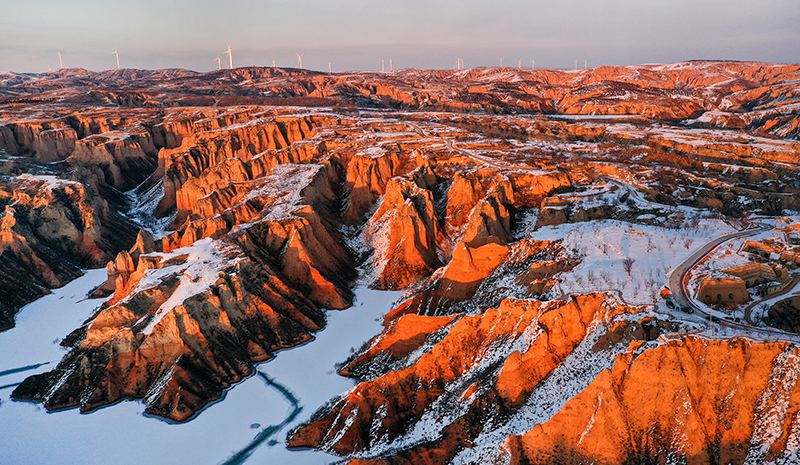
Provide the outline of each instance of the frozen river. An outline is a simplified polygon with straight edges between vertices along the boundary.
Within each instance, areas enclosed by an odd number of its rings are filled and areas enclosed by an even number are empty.
[[[263,463],[299,464],[324,464],[336,461],[336,457],[316,451],[290,451],[284,447],[285,433],[308,417],[327,400],[351,388],[354,382],[336,375],[334,366],[348,357],[351,350],[381,331],[380,319],[400,293],[376,291],[363,288],[357,290],[355,306],[343,311],[327,312],[328,326],[312,341],[299,347],[282,351],[272,360],[258,365],[255,374],[227,391],[223,399],[209,406],[192,420],[183,424],[173,424],[143,414],[144,405],[137,401],[125,401],[85,414],[73,409],[48,413],[40,404],[11,400],[10,395],[16,385],[28,376],[54,368],[67,349],[58,345],[61,339],[83,322],[102,301],[85,299],[86,293],[105,279],[105,269],[89,271],[82,277],[27,306],[16,316],[16,328],[0,333],[0,463],[62,464],[67,463],[94,464],[130,464],[153,463],[188,464]]]

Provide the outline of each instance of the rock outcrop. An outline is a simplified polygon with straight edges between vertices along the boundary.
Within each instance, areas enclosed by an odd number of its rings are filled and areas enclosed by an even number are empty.
[[[483,421],[512,413],[535,387],[569,356],[597,327],[609,324],[616,317],[637,312],[605,295],[590,295],[547,303],[507,299],[496,309],[489,309],[478,315],[448,316],[420,321],[431,331],[429,337],[421,337],[406,329],[421,318],[414,315],[403,316],[394,323],[348,366],[346,372],[370,377],[316,413],[310,422],[292,433],[287,443],[292,447],[312,447],[351,457],[374,457],[390,453],[394,454],[423,442],[437,444],[443,448],[453,432],[442,433],[442,429],[458,421],[459,417],[477,414],[470,409],[482,412]],[[479,429],[482,422],[479,416],[470,428]],[[405,352],[406,361],[398,362]],[[431,424],[440,424],[433,430]]]
[[[41,402],[49,410],[77,407],[86,412],[125,399],[142,399],[146,413],[186,422],[280,350],[309,341],[325,324],[325,311],[349,307],[354,283],[408,291],[384,317],[385,330],[336,368],[359,384],[329,402],[289,436],[290,446],[319,448],[357,463],[788,463],[799,455],[798,353],[794,344],[698,334],[696,321],[655,306],[628,306],[617,291],[573,295],[566,285],[583,286],[568,273],[597,269],[606,286],[615,286],[610,267],[639,249],[608,246],[601,261],[580,243],[588,226],[563,224],[609,219],[626,222],[631,239],[647,228],[693,228],[692,241],[715,233],[697,226],[710,213],[733,224],[752,213],[766,219],[800,210],[800,124],[797,114],[799,66],[758,63],[691,62],[582,70],[404,70],[391,73],[322,73],[304,70],[250,67],[203,74],[180,70],[62,70],[44,75],[0,73],[0,330],[10,326],[20,306],[79,275],[82,268],[106,266],[108,278],[91,296],[105,299],[92,317],[61,341],[70,350],[54,369],[29,377],[14,389],[13,397]],[[765,322],[796,331],[796,303],[788,300],[774,306]],[[666,254],[652,254],[648,288],[658,285],[653,269],[670,261]],[[663,238],[675,242],[680,234],[664,230]],[[683,251],[669,243],[675,262]]]
[[[114,293],[103,310],[65,340],[73,349],[52,372],[31,377],[13,391],[14,397],[41,401],[49,410],[77,406],[86,411],[127,398],[144,398],[147,412],[184,422],[229,387],[251,373],[253,363],[268,359],[279,349],[293,346],[309,340],[325,324],[322,308],[340,309],[348,306],[352,298],[348,283],[354,278],[352,259],[328,221],[336,195],[330,190],[337,185],[340,169],[330,161],[318,164],[282,164],[250,181],[219,176],[243,171],[207,168],[194,177],[201,183],[214,178],[226,188],[232,184],[250,182],[236,201],[187,215],[183,228],[156,240],[148,232],[141,230],[131,251],[122,251],[107,265],[109,280],[95,292],[102,294]],[[254,213],[245,217],[231,216],[212,232],[196,225],[224,214],[241,202],[249,202]]]
[[[310,331],[319,330],[324,324],[323,314],[314,303],[282,282],[270,268],[245,259],[236,248],[220,249],[208,239],[171,254],[155,253],[140,255],[136,273],[143,274],[149,283],[139,283],[128,297],[104,309],[76,333],[66,339],[72,349],[53,371],[28,378],[13,391],[16,398],[42,401],[49,410],[77,406],[86,411],[124,399],[144,399],[147,412],[179,421],[187,420],[207,403],[220,397],[224,389],[252,373],[252,364],[272,357],[275,351],[307,341],[312,337]]]
[[[384,289],[400,289],[416,283],[442,265],[441,257],[449,248],[449,240],[444,234],[435,211],[433,193],[409,180],[394,177],[386,186],[386,191],[380,206],[371,218],[364,234],[364,240],[373,246],[374,250],[372,260],[375,271],[375,286]]]
[[[4,216],[0,225],[0,253],[4,266],[0,273],[0,289],[3,294],[0,305],[3,320],[0,328],[6,329],[13,326],[13,316],[24,305],[81,275],[80,267],[88,268],[101,266],[110,259],[115,251],[129,243],[136,231],[129,223],[109,208],[109,204],[90,188],[77,182],[64,180],[51,175],[21,175],[2,179],[0,183],[0,204],[5,206]]]
[[[800,430],[800,389],[797,378],[800,359],[797,348],[788,343],[757,343],[743,339],[727,341],[688,338],[667,343],[636,356],[632,353],[619,356],[613,367],[605,371],[551,419],[518,436],[510,436],[501,447],[510,463],[553,463],[566,461],[604,463],[624,463],[628,461],[651,463],[674,460],[686,463],[789,463],[797,458],[798,448],[797,435]]]
[[[0,260],[3,264],[0,275],[0,331],[14,327],[14,316],[21,307],[47,293],[52,288],[60,287],[81,274],[80,270],[52,253],[49,248],[41,246],[38,242],[29,242],[27,238],[15,230],[17,222],[16,209],[6,206],[3,218],[0,222]]]

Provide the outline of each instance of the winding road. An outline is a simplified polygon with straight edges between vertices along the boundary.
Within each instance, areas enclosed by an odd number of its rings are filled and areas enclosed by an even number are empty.
[[[792,277],[790,282],[780,291],[773,294],[766,295],[762,299],[755,301],[751,303],[745,308],[744,313],[744,317],[748,324],[753,324],[751,317],[752,309],[757,305],[767,300],[771,300],[777,297],[785,295],[793,291],[797,285],[800,281],[800,274],[796,274],[792,276]]]
[[[755,227],[746,229],[739,231],[732,232],[716,238],[704,245],[683,262],[674,268],[668,280],[670,289],[679,290],[674,294],[673,298],[680,306],[689,307],[708,316],[700,307],[689,295],[685,286],[689,271],[696,266],[709,254],[720,245],[728,240],[755,235],[770,230],[771,226],[764,223],[760,223]]]
[[[668,285],[673,291],[673,299],[681,307],[687,307],[721,326],[747,331],[755,332],[770,336],[798,339],[799,335],[775,329],[754,327],[750,318],[750,312],[757,302],[747,307],[745,314],[745,319],[748,324],[739,323],[726,319],[714,317],[690,296],[686,288],[686,282],[690,271],[706,258],[712,251],[725,242],[733,239],[751,236],[771,230],[772,226],[766,223],[760,223],[746,229],[725,234],[710,241],[704,245],[683,262],[674,268],[668,279]],[[457,151],[477,161],[489,166],[500,169],[534,169],[527,166],[511,166],[500,164],[493,158],[477,154],[471,150],[457,147],[453,140],[445,138],[444,141],[447,147]],[[607,176],[599,176],[602,180],[619,186],[627,191],[631,197],[642,203],[651,204],[638,190],[627,183]],[[770,298],[787,293],[794,289],[800,278],[795,276],[792,283],[783,291],[770,297]],[[405,123],[424,136],[430,137],[422,127],[407,121]]]
[[[765,223],[760,223],[755,226],[739,231],[726,234],[712,240],[693,253],[690,257],[673,269],[668,279],[669,286],[673,291],[673,300],[682,307],[688,307],[718,324],[730,328],[755,332],[767,336],[790,338],[796,340],[799,335],[775,329],[767,328],[760,328],[747,324],[738,323],[727,319],[714,317],[704,310],[705,306],[700,304],[690,296],[686,288],[686,284],[689,273],[695,267],[716,248],[725,242],[733,239],[750,236],[771,230],[771,226]],[[787,286],[787,293],[795,285]]]

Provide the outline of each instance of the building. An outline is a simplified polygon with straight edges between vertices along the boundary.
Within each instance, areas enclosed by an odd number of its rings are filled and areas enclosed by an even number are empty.
[[[765,263],[749,263],[749,264],[724,270],[725,273],[735,276],[745,281],[745,287],[748,288],[770,282],[782,282],[788,279],[788,273],[786,269],[779,266],[773,267]]]
[[[749,295],[743,279],[736,277],[715,277],[706,279],[702,282],[698,291],[697,298],[707,304],[721,304],[730,303],[737,304],[749,301]]]
[[[745,244],[742,249],[745,252],[756,254],[762,257],[762,258],[769,259],[771,254],[781,252],[781,248],[775,247],[771,245],[756,241],[748,240]]]
[[[800,231],[794,230],[789,230],[785,232],[786,242],[791,245],[800,245]]]
[[[781,260],[785,263],[792,268],[797,268],[800,264],[800,251],[794,250],[789,250],[781,253]]]

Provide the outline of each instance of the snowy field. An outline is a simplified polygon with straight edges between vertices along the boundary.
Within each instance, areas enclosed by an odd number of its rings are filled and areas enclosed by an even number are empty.
[[[671,270],[712,239],[735,230],[730,226],[718,219],[702,219],[695,228],[674,229],[608,220],[543,227],[531,234],[533,238],[543,240],[563,240],[562,247],[584,258],[572,272],[563,273],[553,295],[612,290],[619,290],[628,304],[652,304],[660,291],[667,283],[667,276]],[[629,274],[625,265],[625,259],[632,259]]]
[[[302,347],[281,351],[274,360],[259,365],[257,370],[273,382],[267,382],[261,375],[255,375],[229,389],[223,399],[209,406],[186,424],[173,424],[144,414],[141,401],[125,401],[85,414],[73,409],[48,413],[40,404],[11,400],[10,395],[16,385],[28,376],[52,369],[67,351],[57,343],[90,316],[101,300],[83,300],[88,291],[105,280],[105,269],[90,271],[84,276],[25,307],[16,317],[16,327],[0,334],[0,463],[29,464],[127,464],[156,463],[188,464],[253,463],[309,464],[334,462],[338,458],[316,451],[290,451],[283,446],[286,433],[309,416],[327,400],[351,388],[355,383],[336,374],[333,365],[346,359],[352,349],[381,331],[380,319],[400,293],[358,289],[355,306],[347,310],[327,312],[328,326]],[[297,401],[296,408],[289,398]]]

